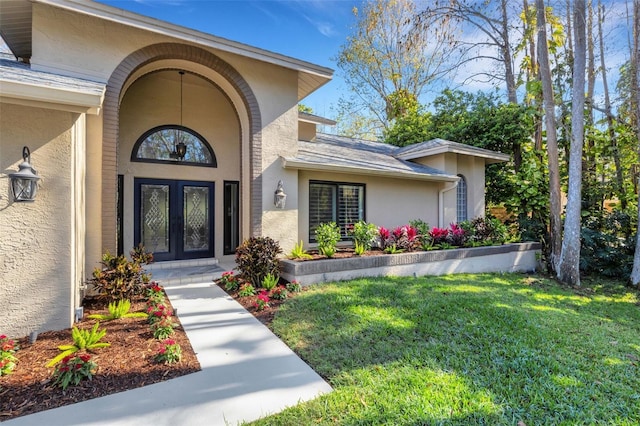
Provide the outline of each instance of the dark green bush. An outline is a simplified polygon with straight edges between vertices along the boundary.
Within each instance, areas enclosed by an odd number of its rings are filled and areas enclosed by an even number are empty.
[[[103,268],[95,268],[92,278],[88,282],[98,294],[98,297],[111,302],[126,299],[130,299],[134,296],[139,295],[143,293],[150,277],[145,272],[143,265],[153,262],[153,257],[151,253],[146,253],[143,247],[138,247],[130,252],[132,260],[128,260],[124,255],[114,256],[107,252],[103,255],[101,264]]]
[[[280,275],[278,255],[283,252],[277,242],[269,237],[251,237],[243,242],[236,250],[236,262],[241,277],[252,284],[256,288],[260,288],[265,277],[269,274],[276,276]]]
[[[616,211],[611,213],[605,213],[601,215],[591,215],[583,218],[583,226],[581,232],[581,255],[580,264],[581,272],[585,274],[595,274],[610,277],[629,277],[632,269],[635,246],[635,225],[630,214],[623,212]]]

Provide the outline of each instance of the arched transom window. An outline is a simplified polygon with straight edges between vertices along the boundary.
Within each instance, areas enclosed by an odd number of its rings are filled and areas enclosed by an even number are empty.
[[[142,162],[165,163],[190,165],[210,167],[217,167],[217,161],[212,148],[202,136],[193,130],[180,125],[166,125],[154,128],[144,133],[137,141],[133,149],[131,161]]]
[[[459,179],[457,190],[457,201],[456,205],[457,209],[457,223],[462,222],[468,220],[467,211],[467,183],[465,177],[461,175],[458,175]]]

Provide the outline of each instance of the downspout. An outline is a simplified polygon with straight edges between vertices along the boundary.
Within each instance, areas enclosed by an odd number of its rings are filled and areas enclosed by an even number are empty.
[[[457,188],[459,180],[459,179],[452,183],[452,186],[443,188],[443,189],[439,191],[439,210],[438,227],[443,229],[444,225],[444,193],[456,188]]]

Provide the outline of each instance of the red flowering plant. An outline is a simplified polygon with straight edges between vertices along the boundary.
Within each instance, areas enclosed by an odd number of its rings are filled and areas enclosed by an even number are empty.
[[[444,243],[446,243],[447,238],[449,234],[449,230],[446,228],[439,228],[435,227],[430,230],[429,234],[433,245],[438,245]]]
[[[54,384],[65,389],[71,384],[78,385],[83,379],[87,379],[91,380],[97,369],[97,364],[91,360],[91,355],[87,354],[66,355],[57,366],[53,374],[54,380]]]
[[[173,316],[173,310],[168,306],[164,304],[153,305],[149,306],[147,310],[148,317],[148,321],[151,325],[165,318]]]
[[[162,341],[159,346],[156,354],[154,360],[159,363],[171,364],[172,363],[181,361],[181,348],[179,344],[173,339],[168,338]]]
[[[261,311],[269,307],[269,303],[270,299],[267,291],[263,289],[258,295],[255,302],[254,301],[254,306],[256,310]]]
[[[386,251],[390,253],[395,253],[414,250],[419,245],[418,236],[418,230],[414,227],[410,225],[404,225],[395,228],[391,231],[383,227],[380,227],[379,232],[381,247]]]
[[[238,290],[239,286],[239,279],[235,276],[233,271],[227,271],[223,272],[221,278],[219,279],[219,283],[222,284],[227,291],[234,291]]]
[[[146,294],[148,306],[163,304],[165,301],[165,297],[164,288],[155,281],[152,281],[147,288]]]
[[[283,286],[277,286],[271,290],[270,295],[271,299],[280,300],[284,300],[287,298],[288,294],[287,288]]]
[[[13,340],[9,339],[6,335],[0,335],[0,376],[7,375],[11,373],[15,369],[16,365],[17,359],[14,354],[18,348]]]
[[[459,225],[455,223],[451,223],[450,225],[448,239],[450,243],[454,246],[462,246],[466,243],[467,239],[467,233],[464,228]]]
[[[165,339],[175,333],[174,329],[178,324],[173,321],[170,316],[165,316],[167,317],[162,317],[158,320],[156,322],[152,323],[150,327],[155,339]]]

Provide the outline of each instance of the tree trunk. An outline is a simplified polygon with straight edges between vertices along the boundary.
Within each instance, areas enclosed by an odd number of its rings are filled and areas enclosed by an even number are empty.
[[[589,0],[587,8],[586,40],[587,50],[587,87],[585,105],[587,109],[585,135],[584,145],[585,143],[583,162],[583,180],[585,188],[584,195],[584,201],[585,209],[591,210],[592,209],[601,210],[603,206],[603,198],[599,195],[596,166],[597,158],[594,141],[593,137],[588,136],[593,133],[594,117],[594,93],[596,76],[595,63],[595,53],[593,33],[593,9],[591,0]]]
[[[633,104],[636,116],[635,130],[637,139],[640,139],[640,48],[640,0],[634,0],[633,21],[633,46],[631,58],[633,73],[632,83],[633,91]],[[636,230],[636,245],[633,268],[631,276],[631,281],[634,286],[640,287],[640,192],[639,190],[638,226]],[[640,156],[640,145],[639,147],[639,158]]]
[[[549,174],[550,191],[550,226],[549,239],[550,253],[549,266],[556,272],[557,264],[560,256],[562,239],[561,234],[561,205],[560,190],[558,148],[555,115],[555,106],[547,43],[545,9],[544,0],[536,0],[538,43],[538,52],[539,74],[542,83],[547,139],[547,147]]]
[[[584,140],[585,71],[586,67],[586,7],[585,0],[575,0],[574,7],[574,36],[575,42],[573,72],[572,103],[571,156],[570,158],[569,171],[568,197],[561,253],[557,271],[557,276],[559,280],[570,285],[579,286],[580,282],[579,264],[580,260],[581,194],[582,166],[582,152]]]
[[[616,170],[616,178],[615,185],[618,199],[620,200],[622,209],[626,211],[627,205],[627,198],[624,189],[623,172],[617,138],[617,134],[614,128],[613,117],[611,106],[610,97],[607,78],[607,74],[605,60],[604,37],[602,26],[604,18],[604,7],[599,0],[598,9],[598,30],[600,57],[600,61],[602,76],[604,100],[605,100],[605,112],[607,123],[607,129],[611,144],[613,157]]]

